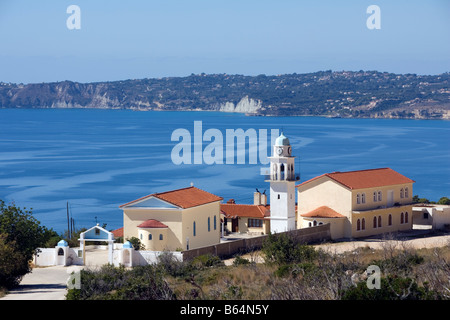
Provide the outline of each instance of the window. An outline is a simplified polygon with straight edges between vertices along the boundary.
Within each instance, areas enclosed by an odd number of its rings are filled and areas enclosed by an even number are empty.
[[[313,226],[317,226],[317,221],[315,219],[313,222]]]
[[[366,198],[365,193],[362,193],[361,196],[361,201],[363,204],[366,203]]]
[[[148,240],[152,240],[152,235],[151,232],[148,236]]]
[[[357,204],[360,204],[360,194],[357,194],[356,200]]]
[[[382,227],[382,219],[380,215],[378,218],[378,226],[379,228]]]
[[[400,221],[401,224],[405,223],[404,222],[404,214],[405,213],[401,212]]]
[[[424,212],[423,214],[423,218],[426,219],[428,219],[428,212]]]
[[[362,222],[361,229],[364,230],[365,230],[365,218],[362,218]]]
[[[217,218],[218,217],[214,216],[214,230],[216,230],[217,226]]]
[[[100,229],[96,228],[95,229],[95,234],[96,236],[100,235]]]
[[[400,198],[404,198],[404,190],[405,189],[401,188],[400,193]]]
[[[405,223],[408,223],[408,212],[405,212]]]
[[[193,225],[193,236],[196,236],[196,223],[194,220]]]
[[[377,200],[377,193],[375,190],[373,193],[373,201],[376,202]]]
[[[380,191],[378,191],[378,201],[382,201],[382,192]]]
[[[360,223],[361,225],[361,223],[360,219],[357,219],[357,225],[356,230],[359,231],[360,231],[361,227]]]
[[[392,216],[393,215],[389,214],[388,219],[388,225],[391,226],[392,224]]]
[[[163,234],[160,234],[159,236],[159,240],[163,240]]]
[[[278,194],[278,199],[280,199],[280,194]]]
[[[409,192],[408,187],[405,188],[405,192],[404,196],[405,198],[409,198]]]
[[[377,228],[377,219],[375,216],[373,219],[373,228]]]
[[[311,227],[312,225],[312,223],[310,221],[308,224],[308,227]]]
[[[248,227],[256,227],[261,228],[263,225],[263,221],[260,219],[248,219]]]
[[[208,224],[208,231],[209,233],[211,228],[210,223],[210,217],[208,217],[207,226]]]
[[[142,232],[140,235],[140,240],[144,239],[143,238]]]

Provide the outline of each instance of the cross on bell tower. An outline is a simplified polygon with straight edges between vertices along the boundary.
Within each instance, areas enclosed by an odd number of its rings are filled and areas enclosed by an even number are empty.
[[[273,148],[272,156],[270,158],[270,179],[268,180],[270,183],[270,225],[271,233],[277,233],[295,229],[295,181],[296,181],[294,164],[295,158],[291,155],[292,149],[288,138],[282,133],[275,141]]]

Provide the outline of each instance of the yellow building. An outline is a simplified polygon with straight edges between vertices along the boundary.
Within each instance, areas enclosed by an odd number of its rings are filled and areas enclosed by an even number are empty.
[[[325,223],[331,223],[331,235],[333,239],[344,238],[354,238],[398,231],[408,230],[412,229],[412,197],[414,181],[389,168],[379,168],[366,170],[328,173],[311,179],[296,186],[298,195],[297,228],[302,228]]]
[[[226,204],[221,204],[220,206],[226,228],[230,232],[246,233],[252,235],[262,235],[270,233],[270,207],[267,203],[267,196],[258,191],[254,193],[254,201],[253,205],[249,204],[236,204],[234,199],[230,199]]]
[[[189,187],[176,190],[151,194],[120,206],[124,213],[123,235],[125,240],[136,236],[145,247],[145,250],[158,251],[168,250],[172,251],[179,250],[187,250],[216,244],[220,242],[220,202],[223,198],[194,187]]]

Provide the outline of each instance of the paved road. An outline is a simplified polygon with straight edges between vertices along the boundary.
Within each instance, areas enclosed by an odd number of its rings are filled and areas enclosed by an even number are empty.
[[[67,281],[70,276],[68,272],[69,267],[55,266],[54,267],[34,268],[31,273],[25,275],[20,284],[16,289],[12,290],[4,297],[0,299],[1,300],[64,300],[67,286]]]
[[[67,282],[73,270],[78,270],[84,267],[78,266],[71,266],[67,267],[59,266],[53,266],[51,267],[45,267],[33,268],[32,272],[25,275],[20,284],[16,289],[12,290],[4,297],[0,299],[0,300],[64,300],[67,292]],[[87,250],[86,259],[86,268],[95,268],[108,262],[108,252],[105,250],[99,250],[94,249],[90,250]]]

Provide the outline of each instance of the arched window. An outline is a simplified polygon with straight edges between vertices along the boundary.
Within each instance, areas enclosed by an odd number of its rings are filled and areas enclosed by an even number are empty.
[[[405,213],[401,212],[400,221],[401,219],[400,223],[403,224],[404,222],[404,214]]]
[[[64,250],[61,248],[59,248],[58,251],[58,256],[63,256],[64,254]]]
[[[160,234],[159,236],[159,240],[163,240],[163,234]]]
[[[388,225],[391,226],[392,224],[392,214],[389,214],[388,219]]]
[[[311,227],[312,225],[312,223],[310,221],[308,224],[308,227]]]
[[[143,238],[142,232],[140,235],[140,240],[144,239]]]
[[[152,240],[152,235],[153,234],[149,233],[148,238],[148,240]]]
[[[363,231],[364,229],[365,231],[365,218],[362,218],[362,227],[361,225]]]
[[[196,236],[196,223],[194,220],[193,225],[193,236]]]
[[[382,192],[380,191],[378,191],[378,201],[382,201]]]
[[[313,226],[317,226],[317,221],[315,219],[313,222]]]
[[[400,193],[400,198],[404,198],[404,190],[405,189],[401,188]]]
[[[366,203],[366,197],[365,193],[362,193],[361,196],[361,201],[363,204]]]
[[[373,228],[377,228],[377,219],[375,216],[373,219]]]
[[[405,189],[405,195],[404,193],[405,198],[408,198],[409,196],[409,191],[407,186]]]
[[[405,223],[408,223],[408,212],[405,212]]]
[[[377,200],[377,193],[375,190],[373,193],[373,201],[376,202]]]
[[[357,226],[356,230],[359,231],[360,231],[361,228],[360,223],[361,225],[360,219],[357,219]]]
[[[211,230],[210,225],[210,217],[208,217],[207,226],[208,224],[208,232],[210,232],[210,228]]]
[[[357,204],[360,204],[360,195],[358,192],[356,199]]]
[[[382,227],[382,219],[380,215],[378,218],[378,227]]]

